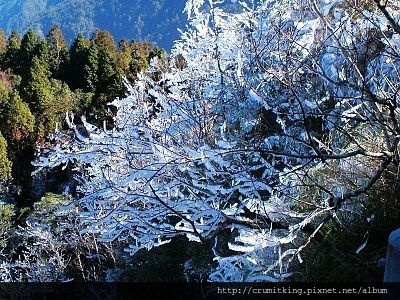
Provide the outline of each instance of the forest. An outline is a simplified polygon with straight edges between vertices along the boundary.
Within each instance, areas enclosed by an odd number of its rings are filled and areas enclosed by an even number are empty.
[[[94,1],[90,0],[49,0],[45,1],[29,0],[1,0],[0,5],[0,26],[9,34],[14,30],[21,34],[31,29],[38,35],[44,36],[54,24],[59,24],[67,41],[71,43],[80,32],[86,38],[90,37],[96,28],[107,29],[118,40],[127,37],[154,42],[169,50],[172,45],[173,40],[179,38],[178,28],[184,28],[185,18],[182,12],[185,0],[137,0],[133,1],[125,0]]]
[[[10,173],[14,184],[20,186],[19,198],[26,202],[27,197],[35,199],[30,182],[30,174],[33,170],[30,163],[34,158],[34,152],[37,147],[45,144],[49,134],[54,133],[57,126],[63,127],[66,112],[72,112],[86,117],[89,121],[100,123],[109,120],[109,126],[112,126],[112,113],[106,105],[111,99],[124,96],[126,90],[123,79],[134,81],[138,73],[146,69],[152,57],[164,55],[164,51],[147,42],[140,42],[121,40],[117,46],[110,32],[97,30],[89,41],[81,35],[77,36],[69,49],[59,26],[53,26],[46,39],[41,39],[31,29],[21,38],[15,31],[7,38],[0,30],[1,48],[0,59],[1,79],[1,123],[2,141],[8,145],[7,150],[2,153],[4,162],[1,174],[5,176]],[[11,166],[12,172],[8,172]]]
[[[86,39],[80,33],[69,47],[59,26],[55,25],[51,29],[46,38],[42,38],[29,29],[21,38],[15,31],[8,37],[0,29],[0,89],[1,93],[0,110],[0,155],[1,203],[2,245],[10,250],[16,245],[7,244],[9,229],[18,224],[21,217],[32,208],[35,202],[39,200],[49,191],[59,192],[63,175],[56,175],[48,180],[38,179],[31,176],[34,169],[33,162],[36,150],[51,144],[51,135],[60,130],[67,129],[64,115],[68,112],[99,125],[108,121],[107,128],[113,128],[113,113],[107,105],[110,100],[124,96],[126,92],[124,80],[135,82],[137,74],[148,69],[150,60],[155,57],[167,61],[168,57],[165,51],[147,42],[121,40],[117,45],[109,32],[97,30],[90,39]]]
[[[109,31],[96,30],[89,40],[79,33],[69,47],[59,26],[53,26],[44,39],[30,29],[21,37],[15,32],[8,36],[0,31],[0,175],[1,179],[0,232],[0,277],[2,281],[209,281],[213,282],[346,281],[381,282],[388,234],[400,226],[399,166],[400,118],[399,79],[400,57],[400,2],[373,0],[294,0],[236,1],[239,8],[232,10],[221,1],[187,0],[185,6],[188,25],[169,53],[149,42],[121,40],[117,45]]]

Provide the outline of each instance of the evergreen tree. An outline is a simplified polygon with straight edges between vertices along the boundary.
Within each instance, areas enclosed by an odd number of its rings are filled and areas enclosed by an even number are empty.
[[[5,69],[11,69],[16,75],[19,71],[19,69],[21,65],[19,58],[20,49],[21,45],[21,39],[18,33],[14,31],[13,31],[10,36],[8,40],[7,48],[4,56],[3,67]]]
[[[129,65],[132,60],[132,57],[129,43],[127,40],[123,39],[119,42],[118,48],[120,49],[117,53],[116,59],[116,63],[118,71],[122,73],[128,75]]]
[[[100,31],[98,28],[93,35],[91,39],[91,42],[95,45],[98,50],[104,50],[108,52],[114,56],[116,54],[116,50],[117,50],[115,42],[110,32],[108,31]]]
[[[109,87],[110,83],[110,79],[116,74],[117,70],[117,50],[115,42],[112,36],[108,31],[104,31],[96,30],[91,40],[91,44],[97,51],[97,62],[96,68],[91,68],[92,71],[96,70],[97,80],[97,91],[100,91],[104,89]]]
[[[66,81],[71,89],[74,90],[78,88],[83,88],[83,84],[85,83],[85,71],[83,67],[86,64],[87,60],[89,45],[89,41],[84,38],[82,34],[79,34],[74,41],[69,52],[70,59],[66,67],[65,81]]]
[[[8,240],[12,232],[10,229],[13,227],[14,223],[14,218],[16,213],[15,206],[12,204],[6,204],[2,201],[0,201],[0,247],[3,249],[8,246]],[[0,183],[0,191],[4,190],[2,185]],[[0,196],[4,196],[4,193],[3,195]]]
[[[4,102],[1,108],[0,115],[1,117],[0,128],[5,134],[9,141],[19,142],[24,139],[28,137],[33,133],[34,129],[35,119],[30,110],[28,105],[22,101],[19,95],[16,91],[13,91]]]
[[[61,29],[59,25],[54,25],[50,30],[47,36],[47,43],[49,48],[50,56],[50,68],[54,78],[61,78],[60,72],[60,68],[66,63],[68,54],[68,50],[67,43],[65,39]]]
[[[3,69],[3,62],[5,54],[7,50],[7,46],[8,42],[7,37],[4,31],[5,30],[0,29],[0,69]]]
[[[8,90],[5,85],[1,80],[0,83],[0,110],[2,106],[7,99],[8,97]]]
[[[128,80],[135,81],[137,78],[137,74],[147,69],[148,68],[150,59],[149,58],[151,51],[152,53],[153,45],[148,42],[137,42],[133,41],[130,45],[131,55],[131,59],[127,73]]]
[[[160,59],[164,57],[163,56],[166,54],[165,50],[162,49],[158,47],[154,47],[151,51],[149,55],[149,62],[152,58],[157,57]]]
[[[8,159],[7,150],[7,143],[0,131],[0,180],[2,180],[7,179],[11,171],[11,163]]]
[[[51,107],[47,107],[46,114],[54,116],[56,121],[61,121],[65,118],[65,113],[68,112],[75,111],[78,105],[78,101],[75,97],[74,93],[70,89],[67,84],[59,80],[51,79],[51,86],[52,94],[54,97]]]
[[[23,85],[21,82],[21,87],[24,95],[24,99],[28,102],[31,109],[35,114],[37,118],[37,124],[44,124],[48,121],[53,118],[52,107],[54,101],[54,97],[52,93],[51,84],[49,77],[50,74],[48,65],[44,62],[40,60],[37,56],[34,56],[32,60],[32,64],[27,75],[24,78]],[[48,127],[48,129],[52,129]]]
[[[105,92],[107,88],[109,88],[112,83],[112,79],[116,76],[117,73],[116,62],[111,53],[105,49],[100,49],[98,53],[98,66],[97,70],[98,86],[98,91],[103,92]]]
[[[111,52],[103,48],[98,51],[98,58],[97,78],[98,82],[95,97],[92,103],[92,112],[96,115],[96,119],[101,120],[108,119],[110,124],[112,121],[112,115],[107,104],[113,99],[125,96],[126,88],[123,82],[124,73],[118,69],[116,58]]]
[[[0,29],[0,53],[3,54],[5,53],[7,49],[7,45],[8,41],[7,37],[3,29]]]
[[[87,51],[87,55],[85,61],[83,65],[84,78],[82,83],[83,85],[82,87],[84,91],[89,92],[95,92],[99,83],[98,80],[98,66],[101,62],[101,58],[99,56],[99,52],[95,44],[91,43]]]
[[[17,73],[18,75],[25,76],[29,71],[34,56],[38,56],[42,54],[42,52],[39,46],[40,45],[40,41],[33,30],[29,29],[23,37],[21,43],[19,59],[20,63],[20,68]]]

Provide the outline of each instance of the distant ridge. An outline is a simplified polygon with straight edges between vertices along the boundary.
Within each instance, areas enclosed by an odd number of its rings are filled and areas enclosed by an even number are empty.
[[[13,29],[23,34],[30,27],[43,36],[47,34],[52,25],[56,24],[60,25],[67,40],[71,43],[78,33],[82,32],[86,37],[90,37],[96,28],[110,31],[117,41],[123,38],[130,40],[148,40],[167,50],[171,49],[173,41],[179,37],[178,27],[183,29],[187,17],[182,13],[186,0],[46,0],[0,0],[0,25],[9,35]]]

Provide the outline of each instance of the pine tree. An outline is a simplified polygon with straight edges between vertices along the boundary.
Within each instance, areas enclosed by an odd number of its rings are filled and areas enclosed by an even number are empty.
[[[110,87],[111,79],[116,74],[117,70],[117,51],[115,42],[111,34],[107,31],[101,31],[97,29],[93,35],[91,39],[91,51],[90,56],[93,52],[96,57],[91,58],[89,55],[88,69],[92,72],[96,71],[96,92],[102,92]],[[93,63],[93,60],[96,60],[96,64]],[[92,80],[90,83],[94,82]]]

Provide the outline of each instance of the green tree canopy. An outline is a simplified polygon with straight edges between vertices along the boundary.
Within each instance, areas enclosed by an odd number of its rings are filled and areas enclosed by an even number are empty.
[[[55,79],[51,79],[51,91],[54,96],[54,100],[51,106],[47,108],[47,114],[57,116],[58,120],[64,117],[64,113],[68,111],[73,111],[78,104],[75,104],[79,101],[75,97],[74,93],[70,89],[67,84]]]
[[[11,171],[11,163],[8,159],[7,150],[7,143],[0,131],[0,180],[4,180],[4,179],[8,178],[9,175]]]
[[[14,73],[18,73],[20,65],[19,56],[20,49],[21,45],[21,39],[18,33],[14,31],[13,31],[10,36],[8,40],[7,47],[4,57],[3,64],[2,64],[3,69],[11,69]]]
[[[83,67],[86,65],[88,54],[89,46],[90,42],[84,38],[82,34],[79,34],[74,41],[71,47],[69,52],[70,56],[70,59],[66,67],[65,81],[66,81],[71,89],[74,90],[78,88],[83,88],[83,83],[87,81],[85,81],[85,71]]]
[[[6,86],[3,81],[0,81],[0,105],[7,100],[9,91],[8,90]]]
[[[28,103],[31,109],[39,119],[43,122],[46,118],[50,109],[54,99],[51,88],[51,83],[49,78],[50,74],[48,65],[44,62],[40,60],[37,56],[34,56],[32,60],[32,64],[28,72],[21,83],[21,89],[23,93],[23,97]]]
[[[128,80],[135,81],[137,78],[137,74],[144,70],[149,66],[150,56],[154,47],[151,43],[147,42],[139,42],[133,41],[130,43],[130,47],[131,55],[132,59],[131,59],[127,73]]]
[[[98,29],[97,29],[93,35],[91,39],[91,42],[97,46],[95,47],[99,50],[106,50],[106,51],[115,55],[117,48],[116,49],[116,44],[112,36],[109,31],[102,31]]]
[[[95,92],[97,87],[99,83],[98,80],[98,63],[99,65],[101,59],[99,56],[99,52],[95,44],[92,43],[89,47],[87,51],[87,55],[85,59],[85,61],[82,67],[83,67],[84,74],[83,83],[82,81],[83,86],[82,87],[84,91],[89,92]]]
[[[19,95],[16,91],[13,91],[4,102],[1,108],[0,115],[2,120],[0,123],[0,127],[1,131],[5,132],[8,139],[10,140],[19,141],[31,135],[34,131],[35,119],[29,108],[28,104],[22,101]]]
[[[5,30],[0,29],[0,68],[3,64],[3,61],[5,54],[7,50],[7,48],[8,40],[6,35],[4,31]]]
[[[50,30],[47,36],[47,43],[49,48],[50,60],[50,68],[52,73],[54,77],[59,78],[60,76],[59,72],[61,67],[66,63],[68,56],[68,47],[60,26],[55,24]]]
[[[132,60],[131,50],[130,49],[130,45],[128,41],[124,39],[122,39],[119,43],[118,47],[120,49],[117,53],[116,59],[116,63],[118,71],[126,75],[129,69],[129,65]]]
[[[32,61],[34,56],[39,56],[41,51],[40,51],[39,47],[40,41],[33,30],[31,29],[26,32],[26,33],[23,37],[21,43],[21,45],[19,55],[20,67],[19,72],[15,72],[20,75],[25,75],[29,70]]]

